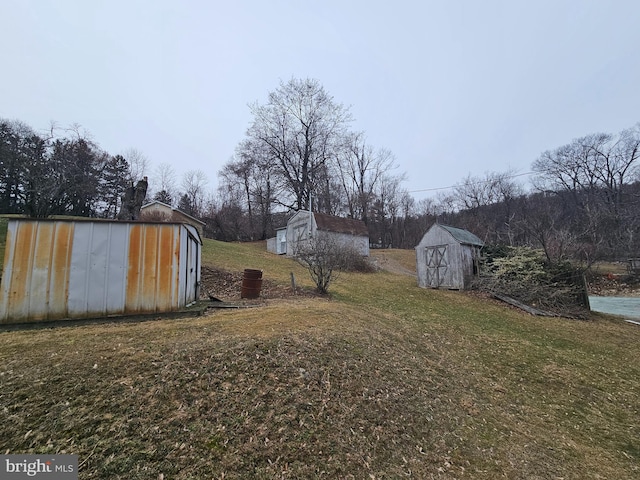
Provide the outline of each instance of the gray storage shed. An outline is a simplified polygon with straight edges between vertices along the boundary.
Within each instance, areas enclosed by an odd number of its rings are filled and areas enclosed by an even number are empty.
[[[478,274],[478,262],[483,242],[475,235],[467,230],[435,223],[425,234],[420,242],[416,247],[416,263],[418,286],[426,288],[434,288],[463,289],[468,288],[473,277]]]

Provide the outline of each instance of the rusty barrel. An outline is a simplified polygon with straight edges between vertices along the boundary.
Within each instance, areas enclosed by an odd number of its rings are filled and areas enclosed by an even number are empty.
[[[258,298],[260,295],[262,283],[262,271],[253,269],[245,269],[244,271],[241,290],[241,298],[252,299]]]

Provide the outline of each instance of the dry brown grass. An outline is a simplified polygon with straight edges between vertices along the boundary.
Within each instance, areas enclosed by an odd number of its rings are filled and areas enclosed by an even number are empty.
[[[0,333],[0,442],[3,452],[78,453],[81,465],[80,478],[123,479],[166,479],[253,478],[345,478],[532,479],[637,478],[640,474],[640,410],[637,400],[640,389],[640,369],[637,363],[640,329],[602,317],[586,322],[531,317],[493,302],[458,293],[418,289],[410,276],[382,272],[374,274],[344,274],[337,280],[332,298],[267,299],[261,308],[215,311],[205,317]],[[209,244],[209,254],[223,257],[225,269],[264,268],[266,277],[286,279],[292,265],[280,257],[261,257],[247,266],[255,246]]]
[[[409,275],[413,276],[417,276],[415,251],[411,250],[388,249],[380,250],[373,249],[371,252],[371,256],[382,269],[396,273]]]

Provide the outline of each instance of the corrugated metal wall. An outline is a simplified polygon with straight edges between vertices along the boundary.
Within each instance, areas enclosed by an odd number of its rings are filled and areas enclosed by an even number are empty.
[[[71,318],[83,318],[113,315],[169,311],[178,309],[196,300],[199,294],[201,242],[195,228],[183,224],[13,219],[9,221],[0,296],[0,323],[12,323]]]

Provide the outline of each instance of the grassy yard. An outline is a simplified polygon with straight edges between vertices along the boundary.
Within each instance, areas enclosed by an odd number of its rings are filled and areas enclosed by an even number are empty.
[[[500,304],[465,293],[418,289],[415,279],[406,274],[383,272],[373,274],[342,274],[331,288],[331,298],[302,297],[267,301],[259,308],[216,311],[204,317],[122,324],[118,323],[0,333],[0,447],[3,453],[78,453],[81,479],[337,479],[459,479],[640,479],[640,327],[599,315],[587,322],[533,317]],[[292,270],[299,284],[311,286],[304,270],[289,259],[265,253],[263,244],[231,244],[205,240],[203,264],[234,271],[260,267],[266,278],[288,285]],[[411,270],[414,251],[377,251],[382,266],[391,261]]]

